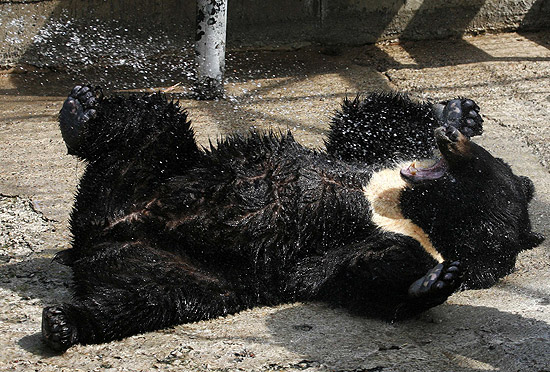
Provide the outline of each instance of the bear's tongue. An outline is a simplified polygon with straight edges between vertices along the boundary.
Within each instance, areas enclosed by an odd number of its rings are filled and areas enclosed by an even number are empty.
[[[444,175],[447,170],[447,164],[445,160],[441,158],[432,165],[428,167],[422,167],[415,161],[411,163],[408,167],[402,168],[400,172],[401,176],[407,181],[414,183],[418,183],[426,181],[435,180],[440,178]]]

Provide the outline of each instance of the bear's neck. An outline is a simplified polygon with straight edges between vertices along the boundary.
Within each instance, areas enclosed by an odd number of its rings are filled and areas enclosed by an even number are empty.
[[[400,177],[400,171],[406,164],[398,164],[397,166],[376,171],[373,174],[363,191],[365,196],[369,202],[372,214],[372,221],[380,230],[408,236],[419,242],[426,252],[439,262],[443,262],[444,258],[433,245],[429,236],[422,228],[409,219],[403,216],[401,204],[401,195],[404,189],[411,187]]]

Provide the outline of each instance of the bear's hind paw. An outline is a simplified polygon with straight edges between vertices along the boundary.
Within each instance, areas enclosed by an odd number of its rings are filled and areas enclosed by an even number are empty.
[[[80,136],[84,126],[87,122],[94,118],[97,114],[96,108],[98,100],[101,96],[101,89],[97,87],[83,86],[77,86],[74,87],[68,97],[65,101],[59,114],[60,126],[63,138],[69,150],[69,153],[73,153],[78,150],[80,143]]]
[[[53,306],[44,308],[42,318],[42,335],[45,342],[51,349],[59,352],[63,352],[69,348],[72,345],[76,343],[78,338],[76,326],[71,323],[63,306]]]

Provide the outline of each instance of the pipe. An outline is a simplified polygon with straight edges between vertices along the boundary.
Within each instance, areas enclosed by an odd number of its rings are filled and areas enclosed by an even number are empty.
[[[195,49],[195,57],[197,77],[194,90],[197,99],[211,99],[222,98],[224,94],[223,80],[225,69],[225,55],[227,12],[227,0],[197,0],[197,23]]]

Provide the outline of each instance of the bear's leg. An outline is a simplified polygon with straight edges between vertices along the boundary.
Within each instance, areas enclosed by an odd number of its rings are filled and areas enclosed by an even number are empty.
[[[358,313],[367,314],[392,321],[410,317],[444,302],[461,284],[460,262],[444,262],[440,264],[414,244],[408,245],[405,240],[402,245],[392,245],[380,251],[363,251],[361,246],[351,246],[333,257],[327,256],[330,261],[339,263],[333,269],[324,262],[317,262],[305,268],[307,282],[300,285],[308,284],[311,288],[312,277],[314,282],[318,282],[328,274],[332,276],[323,280],[316,298],[345,306]]]
[[[433,105],[434,114],[440,123],[445,126],[452,126],[456,128],[467,137],[470,137],[482,134],[483,129],[482,126],[483,120],[479,113],[480,108],[473,100],[464,98],[459,99],[453,99],[449,101],[440,103]]]
[[[184,322],[189,322],[233,313],[246,307],[246,300],[237,294],[233,287],[220,276],[203,267],[199,267],[191,260],[181,255],[155,249],[139,243],[115,243],[99,252],[92,258],[84,257],[73,264],[75,301],[73,303],[46,307],[43,312],[42,333],[45,342],[54,350],[63,351],[77,343],[87,344],[105,342],[144,332],[156,330]]]
[[[481,134],[483,121],[479,113],[479,107],[470,99],[456,99],[436,104],[416,102],[403,95],[373,93],[363,98],[358,96],[355,100],[345,100],[340,111],[333,117],[326,145],[327,152],[344,160],[352,160],[364,162],[370,164],[377,164],[406,159],[431,157],[436,145],[433,134],[434,129],[440,126],[452,125],[462,132],[465,136],[469,137]]]
[[[433,114],[432,105],[413,101],[404,94],[373,93],[363,97],[358,95],[354,100],[344,100],[341,110],[336,112],[331,124],[326,147],[328,153],[347,161],[352,160],[372,164],[390,163],[394,160],[400,161],[407,158],[423,158],[431,156],[436,143],[433,138],[433,129],[440,126]]]
[[[351,160],[378,164],[395,160],[399,161],[410,158],[420,158],[431,157],[436,146],[433,134],[434,129],[443,125],[451,125],[455,127],[468,137],[481,134],[483,121],[479,113],[479,107],[470,99],[455,99],[437,104],[423,103],[416,102],[404,95],[374,93],[364,97],[358,97],[353,100],[345,100],[340,111],[333,117],[326,145],[327,152],[344,160]]]
[[[156,168],[174,167],[180,169],[185,162],[194,162],[200,153],[195,141],[193,132],[188,121],[186,111],[180,108],[177,103],[168,100],[166,96],[161,93],[124,96],[119,95],[104,97],[99,88],[90,86],[76,86],[65,101],[59,115],[61,132],[70,153],[87,160],[94,161],[101,159],[139,159],[149,163]]]

